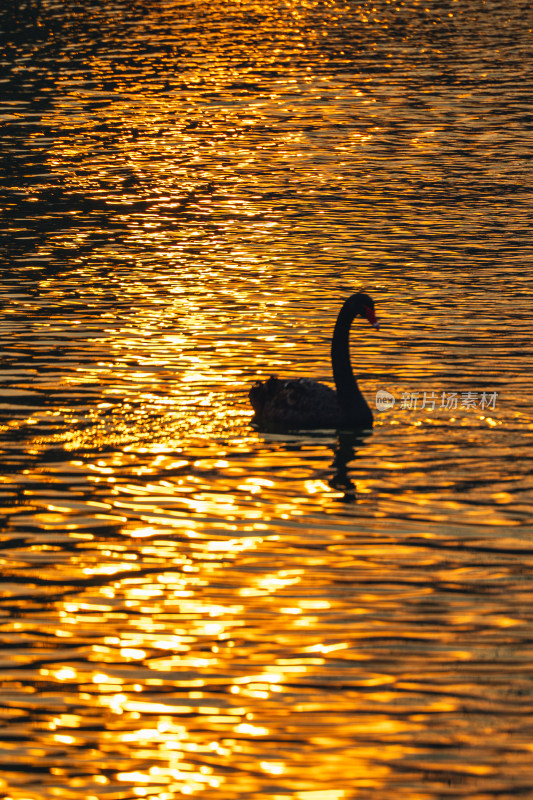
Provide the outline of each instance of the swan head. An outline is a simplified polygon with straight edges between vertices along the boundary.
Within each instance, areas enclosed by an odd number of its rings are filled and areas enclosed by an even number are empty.
[[[371,297],[367,293],[359,292],[350,297],[348,302],[349,302],[354,317],[359,316],[368,320],[371,325],[379,331],[380,325],[375,313],[375,304]]]

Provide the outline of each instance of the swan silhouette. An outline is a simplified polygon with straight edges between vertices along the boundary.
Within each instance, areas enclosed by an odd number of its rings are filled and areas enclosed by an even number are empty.
[[[373,424],[373,415],[357,384],[351,365],[349,347],[349,335],[353,320],[359,316],[366,318],[374,328],[379,329],[379,323],[375,316],[374,302],[369,295],[359,292],[346,299],[339,312],[332,337],[331,358],[336,391],[323,384],[307,378],[285,381],[273,376],[264,381],[255,383],[248,394],[254,413],[252,422],[259,427],[275,429],[358,428],[371,428]]]

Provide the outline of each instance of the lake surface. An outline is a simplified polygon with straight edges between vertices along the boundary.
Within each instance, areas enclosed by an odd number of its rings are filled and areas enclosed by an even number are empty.
[[[83,4],[30,0],[3,11],[4,54],[0,119],[4,143],[0,433],[2,506],[0,618],[0,790],[11,800],[100,800],[271,797],[275,800],[418,800],[515,798],[533,793],[533,446],[531,310],[531,140],[532,127],[531,10],[528,2],[410,2],[101,0]],[[330,336],[342,300],[362,288],[374,298],[382,329],[354,323],[352,361],[375,417],[374,431],[265,433],[252,427],[247,392],[257,378],[308,376],[331,383]],[[379,412],[374,401],[379,390],[393,394],[395,406]]]

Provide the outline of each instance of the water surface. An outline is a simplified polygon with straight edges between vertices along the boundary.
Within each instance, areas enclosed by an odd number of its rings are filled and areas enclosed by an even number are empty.
[[[507,798],[530,794],[533,783],[531,713],[533,416],[531,412],[531,69],[527,3],[418,3],[106,1],[77,6],[41,0],[4,11],[6,53],[0,117],[4,142],[1,423],[2,487],[1,689],[2,793],[13,800],[206,797],[224,800],[267,796],[283,800]],[[356,435],[327,431],[271,434],[253,429],[247,393],[254,380],[273,374],[331,381],[328,344],[342,299],[361,288],[373,295],[383,326],[378,333],[359,320],[353,330],[353,362],[370,405],[381,388],[397,398],[393,409],[376,414],[374,430]]]

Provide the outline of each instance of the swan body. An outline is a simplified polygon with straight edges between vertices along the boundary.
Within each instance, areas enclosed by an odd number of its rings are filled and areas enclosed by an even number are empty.
[[[271,376],[265,381],[255,383],[248,394],[254,412],[253,423],[260,427],[273,429],[362,428],[371,428],[373,424],[372,413],[358,386],[351,365],[349,347],[349,335],[352,322],[358,315],[365,318],[376,328],[380,328],[374,312],[374,301],[365,293],[357,293],[347,299],[340,310],[332,337],[331,358],[336,391],[326,385],[307,378],[284,380]]]

